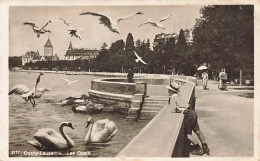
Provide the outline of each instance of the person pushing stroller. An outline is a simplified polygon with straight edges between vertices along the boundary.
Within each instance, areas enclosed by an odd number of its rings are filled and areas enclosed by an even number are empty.
[[[202,79],[203,87],[204,91],[207,87],[208,79],[208,74],[206,69],[204,69],[202,75]]]
[[[221,90],[227,90],[227,84],[226,86],[227,78],[227,73],[225,72],[225,68],[223,68],[219,74],[219,84],[218,88]]]

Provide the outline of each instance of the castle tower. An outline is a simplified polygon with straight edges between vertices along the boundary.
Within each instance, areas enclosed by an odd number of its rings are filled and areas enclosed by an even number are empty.
[[[71,41],[70,42],[68,50],[69,48],[69,50],[73,49]]]
[[[48,39],[44,46],[44,56],[53,56],[53,47],[51,42],[48,36]]]

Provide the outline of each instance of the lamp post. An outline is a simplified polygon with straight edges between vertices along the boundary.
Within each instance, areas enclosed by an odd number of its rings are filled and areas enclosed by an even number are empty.
[[[91,70],[91,61],[89,59],[89,73]]]
[[[242,70],[240,68],[240,79],[239,83],[240,81],[239,86],[242,86],[242,80],[243,82],[242,76],[243,78],[242,74]]]

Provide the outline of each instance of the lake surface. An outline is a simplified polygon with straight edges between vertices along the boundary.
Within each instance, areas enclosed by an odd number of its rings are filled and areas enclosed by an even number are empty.
[[[75,97],[79,97],[87,92],[91,85],[91,81],[94,79],[101,78],[100,76],[78,75],[70,75],[58,74],[44,73],[37,87],[46,87],[51,88],[51,91],[44,93],[42,97],[36,100],[36,107],[32,108],[31,102],[25,102],[19,95],[9,95],[9,157],[45,157],[43,156],[52,157],[87,157],[90,152],[90,157],[113,157],[117,155],[135,135],[139,133],[144,126],[150,121],[144,120],[137,122],[133,120],[125,121],[122,115],[115,113],[105,113],[93,115],[75,113],[71,110],[71,106],[60,106],[59,101],[71,96]],[[68,151],[64,151],[58,154],[48,153],[39,153],[39,151],[27,143],[27,140],[34,140],[33,136],[38,129],[47,127],[52,128],[58,131],[59,124],[64,121],[69,121],[73,124],[74,130],[65,127],[64,130],[75,142],[76,146]],[[86,124],[88,117],[91,117],[95,120],[103,119],[107,118],[115,122],[120,131],[113,137],[112,141],[105,144],[90,145],[86,146],[84,142],[84,139],[87,132]],[[25,72],[9,72],[9,89],[18,84],[26,84],[31,90],[34,86],[39,73],[33,73],[29,74]],[[78,82],[68,85],[66,81],[62,77],[71,80],[78,80]]]

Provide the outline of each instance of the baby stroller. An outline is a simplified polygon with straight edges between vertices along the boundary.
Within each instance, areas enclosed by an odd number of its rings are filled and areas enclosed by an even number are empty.
[[[225,79],[220,79],[219,86],[217,87],[221,90],[227,90],[227,85],[226,84],[227,80]]]

